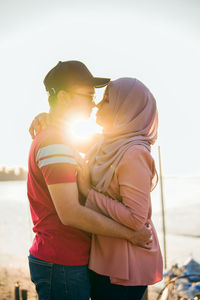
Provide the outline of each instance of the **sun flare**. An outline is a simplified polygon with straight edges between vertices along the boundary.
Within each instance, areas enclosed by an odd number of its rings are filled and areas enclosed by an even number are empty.
[[[71,123],[69,127],[70,131],[70,135],[73,140],[75,141],[86,142],[94,135],[98,133],[102,133],[102,128],[98,125],[96,123],[96,112],[94,109],[89,119],[74,119]]]

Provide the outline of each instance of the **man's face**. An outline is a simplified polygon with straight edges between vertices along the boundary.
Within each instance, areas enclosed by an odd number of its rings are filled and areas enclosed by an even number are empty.
[[[94,107],[94,103],[93,100],[95,91],[94,87],[90,86],[74,86],[69,90],[67,91],[68,97],[67,104],[67,110],[73,115],[71,116],[76,116],[80,117],[89,118],[90,115],[93,107]]]

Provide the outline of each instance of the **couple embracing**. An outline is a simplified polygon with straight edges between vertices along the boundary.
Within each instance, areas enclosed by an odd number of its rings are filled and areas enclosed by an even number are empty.
[[[150,194],[157,182],[157,174],[154,161],[151,155],[151,145],[155,142],[157,135],[158,114],[155,99],[147,87],[137,79],[129,78],[123,78],[113,81],[107,78],[94,77],[83,63],[76,61],[58,62],[54,68],[49,71],[44,80],[44,84],[47,91],[50,108],[49,114],[42,114],[36,117],[30,128],[33,139],[29,155],[29,167],[27,187],[35,237],[29,252],[29,263],[31,279],[35,285],[39,300],[113,300],[141,300],[147,286],[162,280],[162,257],[155,229],[151,219],[152,212]],[[97,123],[103,127],[103,132],[96,144],[92,146],[86,154],[84,159],[80,159],[68,131],[73,116],[80,113],[89,116],[95,104],[93,101],[95,89],[107,86],[102,100],[97,105]]]

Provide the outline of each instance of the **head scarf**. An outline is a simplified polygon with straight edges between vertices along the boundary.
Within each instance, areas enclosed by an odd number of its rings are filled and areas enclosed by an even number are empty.
[[[106,192],[110,184],[116,168],[120,160],[129,147],[136,145],[142,145],[150,151],[150,145],[154,143],[157,137],[158,114],[157,111],[156,102],[153,96],[147,87],[143,83],[136,79],[132,78],[120,78],[120,79],[110,82],[108,89],[108,97],[110,108],[113,114],[114,122],[112,131],[104,133],[100,142],[91,149],[87,156],[89,160],[89,166],[90,168],[92,185],[100,192]]]

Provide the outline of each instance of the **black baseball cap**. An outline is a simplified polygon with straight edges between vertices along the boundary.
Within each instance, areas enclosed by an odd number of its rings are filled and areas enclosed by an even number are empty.
[[[49,95],[55,95],[59,90],[69,88],[73,86],[74,85],[83,84],[90,85],[97,88],[103,87],[107,85],[111,79],[107,78],[97,77],[93,77],[93,76],[86,66],[82,62],[73,60],[71,61],[63,61],[65,62],[60,61],[57,65],[48,72],[44,80],[44,84],[47,91],[48,91]]]

